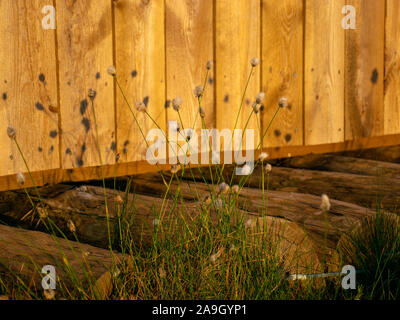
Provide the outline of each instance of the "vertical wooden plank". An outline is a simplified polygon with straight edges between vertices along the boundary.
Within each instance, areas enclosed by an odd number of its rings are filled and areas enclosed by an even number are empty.
[[[164,20],[164,1],[120,0],[115,5],[116,64],[118,81],[121,85],[145,136],[150,129],[157,127],[145,113],[136,111],[134,106],[137,101],[142,101],[148,106],[147,111],[159,126],[164,130],[166,122],[165,107],[165,63]],[[117,89],[117,130],[118,150],[121,155],[121,161],[136,161],[145,159],[147,145],[119,89]]]
[[[216,77],[217,81],[216,86],[216,104],[217,128],[221,130],[224,129],[234,129],[235,123],[242,97],[251,68],[250,61],[254,56],[260,58],[260,1],[256,0],[239,0],[235,1],[225,0],[216,1]],[[260,89],[260,66],[257,66],[248,88],[243,107],[239,115],[239,119],[236,129],[244,129],[247,121],[252,110],[252,103]],[[255,130],[257,138],[258,134],[256,117],[255,119],[254,114],[247,127]],[[258,144],[259,139],[256,140],[256,144]]]
[[[345,0],[331,0],[325,1],[311,0],[306,2],[305,69],[305,144],[308,145],[339,142],[344,141],[344,57],[345,31],[342,26],[342,8],[345,4]]]
[[[103,165],[115,162],[115,153],[114,86],[113,79],[107,74],[106,70],[113,62],[112,22],[111,1],[80,1],[62,0],[57,2],[57,24],[59,67],[61,126],[62,130],[61,149],[63,168],[70,168],[100,165],[97,143],[99,142]],[[94,89],[97,94],[94,100],[99,136],[99,141],[97,141],[94,116],[88,93],[88,89]]]
[[[386,13],[386,37],[385,50],[385,83],[384,120],[384,134],[393,134],[400,133],[400,51],[400,2],[397,0],[387,0]]]
[[[0,176],[15,173],[20,170],[26,173],[26,168],[18,151],[14,144],[7,135],[6,130],[9,125],[14,126],[17,132],[17,139],[27,160],[30,170],[34,171],[59,168],[58,121],[57,114],[50,111],[49,106],[57,107],[57,85],[55,39],[55,31],[42,29],[42,20],[44,16],[41,9],[50,2],[43,0],[26,0],[22,1],[8,0],[1,0],[0,5],[0,104]]]
[[[263,114],[263,129],[267,127],[276,111],[280,97],[288,97],[289,107],[281,111],[273,122],[263,143],[264,147],[295,145],[303,145],[303,30],[304,21],[303,0],[286,0],[280,1],[262,0],[262,90],[266,92],[265,109]]]
[[[180,111],[183,124],[185,128],[193,128],[193,123],[197,129],[202,127],[201,119],[198,115],[198,102],[193,92],[194,88],[199,85],[203,85],[206,73],[206,64],[208,60],[213,60],[213,0],[166,0],[166,45],[167,99],[170,101],[179,95],[182,98],[183,104]],[[202,106],[206,112],[205,122],[207,127],[215,127],[214,106],[214,99],[213,70],[211,70],[205,94],[202,100]],[[179,117],[176,111],[168,107],[168,121],[175,120],[179,122]]]
[[[346,53],[345,66],[346,70],[345,83],[345,139],[349,140],[359,137],[377,136],[384,134],[384,99],[383,95],[384,67],[384,54],[385,0],[347,0],[347,4],[354,6],[357,14],[357,25],[356,30],[346,30]]]

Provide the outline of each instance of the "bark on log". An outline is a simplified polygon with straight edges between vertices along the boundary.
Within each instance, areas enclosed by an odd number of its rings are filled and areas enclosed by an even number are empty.
[[[27,230],[0,225],[0,274],[7,279],[14,280],[19,278],[26,284],[32,286],[40,291],[43,290],[41,284],[42,278],[41,269],[47,265],[55,266],[57,279],[59,278],[57,285],[57,290],[62,290],[62,288],[75,288],[78,282],[83,288],[87,288],[90,283],[95,283],[96,280],[108,270],[112,270],[113,266],[121,262],[123,258],[121,254],[113,253],[107,250],[54,237],[45,233]]]
[[[396,146],[375,148],[371,149],[367,149],[352,151],[348,151],[340,153],[345,156],[361,158],[379,161],[398,163],[400,163],[400,145]]]
[[[69,220],[73,221],[76,228],[74,235],[81,241],[89,242],[105,248],[108,244],[108,232],[104,201],[104,190],[98,187],[84,186],[77,189],[64,186],[56,186],[57,192],[48,192],[42,195],[42,200],[45,204],[47,213],[53,223],[69,236],[67,224]],[[236,224],[238,220],[243,219],[245,225],[248,229],[248,236],[253,240],[261,236],[260,230],[255,229],[257,220],[263,227],[267,227],[267,232],[276,235],[273,242],[277,247],[282,265],[287,272],[295,273],[300,272],[321,271],[317,254],[312,242],[306,234],[303,228],[294,223],[280,218],[266,217],[258,221],[259,215],[237,208],[238,218],[231,223]],[[135,228],[131,229],[133,238],[136,243],[148,245],[152,243],[155,228],[153,224],[155,212],[160,212],[163,199],[140,195],[128,194],[129,202],[136,210],[133,217]],[[190,224],[203,210],[206,204],[191,197],[190,201],[175,206],[173,200],[166,200],[166,205],[164,213],[159,221],[159,226],[166,226],[163,230],[172,238],[186,223]],[[106,190],[108,198],[109,218],[112,234],[116,228],[116,219],[118,212],[118,203],[114,200],[119,194],[112,190]],[[11,211],[2,212],[2,216],[6,216],[15,222],[27,212],[19,207],[20,200],[13,206]],[[211,205],[207,211],[213,223],[217,223],[218,219],[217,208]],[[16,192],[9,192],[7,198],[9,202],[13,193],[17,198],[23,195]],[[156,188],[163,186],[156,182]],[[33,218],[33,225],[38,220]],[[199,188],[203,188],[204,184],[200,184]],[[170,229],[170,221],[174,227]],[[185,219],[185,224],[181,219]]]
[[[271,216],[278,217],[295,223],[305,229],[313,243],[320,260],[325,258],[333,264],[337,264],[336,249],[337,243],[343,233],[347,231],[366,217],[374,214],[376,212],[357,205],[336,200],[331,200],[331,209],[325,215],[320,211],[321,197],[307,194],[301,194],[292,192],[270,191],[263,194],[262,190],[253,188],[243,188],[237,200],[236,206],[252,215],[260,216],[264,214]],[[212,190],[207,184],[187,180],[179,183],[175,180],[171,183],[170,192],[174,196],[179,189],[179,196],[188,201],[198,201],[203,199],[212,193],[216,194],[218,190]],[[136,192],[148,194],[161,195],[165,194],[167,188],[160,183],[161,179],[157,174],[152,175],[142,175],[131,178]]]
[[[382,177],[400,178],[400,164],[349,157],[334,155],[309,155],[305,156],[283,159],[278,161],[280,166],[293,168],[315,170],[335,172],[348,173],[362,175]]]
[[[314,170],[297,169],[282,167],[273,167],[272,171],[269,175],[269,190],[284,191],[316,195],[327,194],[330,198],[352,203],[365,207],[376,208],[378,203],[384,209],[388,211],[393,211],[400,207],[400,178],[379,177],[336,172],[329,172]],[[234,170],[233,166],[227,166],[222,174],[225,181],[232,181],[237,184],[241,181],[246,181],[246,185],[255,188],[259,188],[261,184],[261,179],[262,171],[260,166],[257,166],[252,174],[246,177],[234,175]],[[197,170],[192,170],[190,174],[185,170],[185,179],[189,180],[193,180],[192,173],[197,181],[203,181],[204,177],[209,182],[211,178],[209,171],[203,169],[202,174]],[[165,171],[165,175],[171,174]],[[178,176],[182,173],[178,171]]]

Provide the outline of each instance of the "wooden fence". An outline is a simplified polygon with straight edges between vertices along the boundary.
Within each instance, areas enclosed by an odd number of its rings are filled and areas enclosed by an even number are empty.
[[[106,72],[110,65],[116,65],[119,82],[131,104],[138,100],[145,101],[151,116],[165,129],[169,120],[177,120],[177,112],[166,107],[171,99],[180,95],[184,103],[181,114],[183,122],[189,127],[194,121],[198,108],[192,89],[204,81],[206,61],[211,60],[215,62],[208,79],[207,89],[202,105],[206,112],[205,122],[208,128],[233,128],[250,68],[249,60],[255,56],[261,57],[261,65],[257,67],[250,83],[237,127],[243,129],[251,111],[251,102],[260,90],[267,93],[264,109],[257,118],[253,116],[247,127],[264,130],[274,114],[279,96],[289,97],[289,106],[280,112],[262,145],[274,157],[396,144],[400,142],[400,96],[399,92],[400,4],[397,0],[76,0],[0,0],[0,190],[16,188],[15,173],[27,170],[16,146],[7,135],[7,126],[15,126],[17,139],[37,184],[97,178],[101,177],[94,117],[88,96],[88,89],[96,90],[95,106],[102,162],[106,176],[129,174],[155,169],[143,159],[147,146],[114,80]],[[352,5],[356,10],[356,29],[344,29],[342,24],[344,5]],[[43,29],[43,7],[49,5],[56,9],[57,28]],[[147,115],[137,113],[138,120],[144,132],[155,127]],[[117,153],[119,157],[118,165],[114,165]]]

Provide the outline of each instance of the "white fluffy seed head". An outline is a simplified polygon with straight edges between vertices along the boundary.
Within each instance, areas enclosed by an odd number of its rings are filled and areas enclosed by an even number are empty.
[[[270,173],[272,171],[272,167],[271,164],[267,163],[265,166],[265,168],[264,168],[266,173]]]
[[[172,174],[174,174],[178,173],[180,169],[180,165],[172,165],[170,170]]]
[[[281,97],[278,102],[279,107],[284,108],[284,107],[288,107],[289,103],[288,105],[288,98],[286,97]]]
[[[250,62],[253,68],[254,67],[255,67],[259,65],[260,61],[258,57],[253,57]]]
[[[252,106],[254,113],[256,113],[256,114],[260,111],[261,105],[256,102],[254,102]]]
[[[206,117],[206,113],[204,109],[201,107],[199,107],[199,111],[200,117],[204,119]]]
[[[183,102],[182,101],[181,97],[177,96],[179,97],[174,98],[172,101],[173,108],[175,111],[179,111],[181,107]]]
[[[67,222],[67,226],[69,230],[71,233],[75,233],[76,231],[76,227],[72,220],[70,220]]]
[[[260,92],[256,97],[256,103],[261,104],[262,104],[265,98],[265,94],[264,92]]]
[[[320,207],[322,211],[327,212],[330,210],[331,206],[330,200],[328,196],[329,195],[323,194],[321,197],[321,205]]]
[[[264,161],[267,157],[268,159],[268,154],[264,152],[263,152],[259,155],[258,160],[259,161]]]
[[[108,74],[112,75],[110,76],[115,76],[116,74],[116,68],[113,66],[109,66],[107,70]]]
[[[152,223],[153,223],[153,226],[158,226],[159,224],[159,220],[155,218]]]
[[[9,138],[14,139],[16,138],[16,131],[14,127],[10,126],[8,126],[7,131],[7,136],[8,134]]]
[[[251,167],[247,164],[244,165],[244,166],[240,168],[241,175],[250,175],[252,171]]]
[[[223,193],[223,194],[227,193],[229,189],[229,185],[224,182],[222,182],[219,186],[218,188],[219,192],[219,193]]]
[[[25,176],[21,171],[16,174],[16,179],[19,185],[23,186],[25,184],[26,178],[25,180]]]
[[[144,112],[147,111],[147,106],[141,101],[137,101],[135,104],[135,106],[136,110],[140,112]]]
[[[193,92],[194,92],[195,97],[197,97],[198,98],[202,96],[204,91],[204,87],[201,85],[197,85],[199,86],[196,86]]]
[[[240,187],[237,185],[235,185],[231,187],[232,194],[233,193],[238,194],[240,191]]]

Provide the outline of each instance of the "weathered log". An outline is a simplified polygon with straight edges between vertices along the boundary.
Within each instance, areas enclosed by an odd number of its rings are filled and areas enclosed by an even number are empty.
[[[376,212],[357,205],[336,200],[331,200],[331,209],[325,215],[320,211],[321,198],[318,196],[291,192],[271,191],[262,193],[262,190],[254,188],[242,188],[236,202],[236,206],[252,215],[260,216],[265,215],[279,217],[294,222],[306,230],[308,235],[312,239],[320,260],[325,258],[333,263],[336,263],[335,251],[337,243],[343,233],[350,229],[361,220],[370,215]],[[179,182],[175,180],[170,184],[169,194],[176,195],[179,189],[179,196],[186,200],[199,201],[203,199],[212,193],[216,194],[217,190],[209,185],[203,183],[186,180]],[[132,177],[133,186],[136,192],[157,195],[164,195],[166,191],[166,187],[160,183],[161,179],[159,175],[141,175]],[[231,197],[228,192],[227,198]]]
[[[400,178],[370,176],[346,173],[321,171],[317,170],[296,169],[283,167],[274,167],[272,171],[269,175],[269,190],[286,191],[315,195],[328,194],[331,198],[360,205],[365,207],[374,208],[378,205],[388,211],[396,210],[400,204]],[[259,188],[261,184],[262,171],[260,166],[256,167],[251,175],[247,176],[239,176],[235,175],[233,166],[226,166],[222,175],[224,180],[228,182],[232,180],[233,183],[246,182],[245,185],[255,188]],[[189,173],[185,171],[184,178],[188,180],[192,180],[194,175],[196,181],[211,180],[211,176],[208,170],[203,169],[201,174],[198,170],[193,170]],[[214,168],[214,178],[216,173]],[[165,172],[166,175],[170,173]]]
[[[75,228],[72,238],[76,237],[81,241],[89,242],[99,246],[107,247],[109,241],[106,212],[104,201],[104,190],[98,187],[84,186],[77,189],[63,186],[56,186],[57,192],[46,192],[41,198],[46,207],[46,211],[53,224],[66,233],[67,237],[72,235],[68,228],[68,221],[73,221]],[[181,204],[181,199],[176,201],[169,199],[165,200],[163,214],[159,217],[163,201],[162,199],[141,195],[128,194],[128,203],[136,208],[131,214],[134,227],[129,226],[134,243],[148,245],[152,243],[155,229],[153,223],[156,216],[159,226],[166,226],[157,233],[165,232],[172,238],[185,224],[189,224],[202,213],[206,212],[214,225],[219,220],[218,212],[220,205],[215,203],[208,206],[202,201],[197,201],[193,198]],[[287,272],[292,272],[316,270],[320,267],[318,258],[312,242],[301,227],[292,222],[279,218],[266,217],[261,224],[268,226],[268,233],[273,233],[277,235],[274,239],[283,266]],[[108,201],[109,218],[111,233],[114,234],[117,228],[118,206],[123,205],[115,199],[124,195],[112,190],[106,190]],[[255,227],[258,214],[237,208],[237,218],[232,220],[233,225],[243,219],[245,226]],[[1,214],[16,222],[27,212],[11,202],[12,210]],[[11,194],[18,195],[20,204],[22,194],[14,192],[9,192],[7,198],[10,202]],[[261,235],[258,229],[252,239],[256,238]],[[39,220],[35,217],[32,221],[34,225]],[[162,187],[162,184],[157,183],[155,188]],[[199,184],[199,188],[205,187],[203,184]]]
[[[362,175],[382,177],[400,178],[400,164],[388,162],[370,160],[336,155],[329,155],[325,154],[321,155],[314,154],[310,155],[283,159],[279,161],[279,165],[281,166],[293,168],[326,171],[357,174]]]
[[[351,151],[341,152],[341,154],[345,156],[361,158],[379,161],[398,163],[400,163],[400,145],[395,146],[385,147],[381,147],[370,149],[366,149]]]
[[[94,283],[99,277],[122,261],[123,255],[116,253],[111,253],[111,251],[55,237],[42,232],[32,231],[0,225],[0,273],[4,278],[16,281],[21,281],[32,288],[43,290],[41,284],[44,274],[41,274],[42,268],[47,265],[51,265],[55,267],[57,282],[57,289],[74,288],[78,286],[85,288]]]

